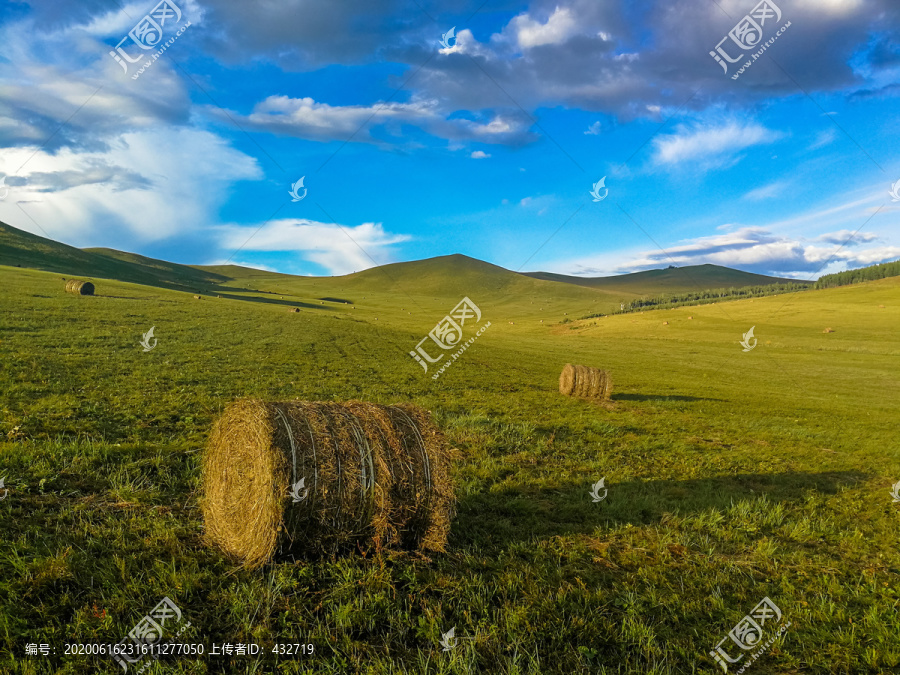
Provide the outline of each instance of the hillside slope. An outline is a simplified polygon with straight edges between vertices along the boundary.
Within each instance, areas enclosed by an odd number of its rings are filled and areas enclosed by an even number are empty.
[[[560,321],[568,311],[579,315],[591,312],[607,312],[617,306],[618,297],[605,291],[545,281],[524,276],[495,265],[457,254],[416,261],[391,264],[340,277],[296,277],[231,267],[207,267],[201,269],[234,275],[232,284],[265,292],[356,304],[376,305],[388,313],[395,305],[430,313],[447,311],[464,297],[468,297],[479,306],[491,306],[502,316],[509,318],[530,316]]]
[[[429,315],[468,296],[477,304],[491,305],[509,320],[528,317],[556,321],[572,316],[616,311],[620,304],[648,295],[773,283],[782,280],[711,265],[648,271],[616,277],[584,278],[538,272],[522,274],[460,254],[385,265],[338,277],[311,277],[291,275],[231,265],[215,266],[188,266],[105,248],[80,249],[34,235],[0,223],[0,265],[18,266],[97,279],[111,279],[195,293],[214,294],[257,301],[304,306],[337,303],[341,305],[365,304],[376,310],[389,311],[397,298],[406,298],[397,309],[418,310]]]
[[[80,249],[17,229],[0,221],[0,265],[16,266],[96,279],[113,279],[153,286],[184,290],[200,284],[207,285],[227,281],[228,277],[186,266],[110,249]]]

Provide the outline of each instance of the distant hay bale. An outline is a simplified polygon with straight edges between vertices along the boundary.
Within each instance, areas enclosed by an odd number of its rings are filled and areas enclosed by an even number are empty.
[[[833,328],[828,327],[823,330],[823,333],[831,333],[835,332]]]
[[[249,569],[261,566],[277,554],[302,553],[334,553],[360,544],[437,551],[444,551],[455,506],[449,470],[449,446],[427,412],[409,404],[388,406],[355,401],[342,403],[297,401],[275,402],[247,399],[231,403],[213,427],[204,461],[202,507],[206,529],[206,540]]]
[[[664,325],[669,325],[669,322],[668,321],[664,321],[663,324]]]
[[[605,401],[610,399],[612,388],[611,374],[607,371],[579,365],[565,364],[559,379],[559,387],[560,393],[569,396],[594,399]]]
[[[66,284],[65,289],[66,292],[78,295],[94,295],[95,287],[93,283],[74,279],[69,279]]]
[[[296,307],[294,307],[287,310],[291,313],[299,313],[300,311],[300,309]]]
[[[194,299],[201,300],[203,299],[201,295],[193,295]]]

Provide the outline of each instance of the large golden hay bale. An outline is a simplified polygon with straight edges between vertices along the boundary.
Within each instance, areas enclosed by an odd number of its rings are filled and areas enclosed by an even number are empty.
[[[559,391],[565,395],[602,400],[604,401],[610,398],[612,387],[611,375],[608,371],[600,370],[595,368],[578,365],[566,364],[563,369],[559,381]]]
[[[65,291],[71,293],[81,295],[94,295],[95,286],[90,282],[80,281],[82,280],[69,279],[66,284]]]
[[[428,413],[411,405],[387,406],[355,401],[340,403],[295,401],[270,403],[251,398],[231,403],[213,427],[205,459],[202,504],[207,540],[247,567],[259,567],[278,553],[335,552],[347,545],[367,543],[378,548],[392,546],[438,551],[444,550],[454,510],[454,499],[449,470],[449,447]]]

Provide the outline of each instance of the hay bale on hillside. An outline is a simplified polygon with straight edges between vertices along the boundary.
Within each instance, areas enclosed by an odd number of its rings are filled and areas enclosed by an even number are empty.
[[[611,374],[607,371],[579,365],[565,364],[559,379],[559,387],[560,393],[570,396],[595,399],[603,401],[609,400],[612,389]]]
[[[203,299],[202,295],[193,295],[194,299],[201,300]]]
[[[823,330],[823,333],[831,333],[835,332],[833,328],[829,327],[828,327]]]
[[[93,283],[74,279],[71,279],[66,282],[65,291],[71,293],[79,295],[94,295],[95,287]]]
[[[278,553],[333,553],[354,544],[373,544],[376,548],[397,546],[435,551],[444,550],[454,509],[454,497],[449,472],[449,447],[428,413],[411,405],[387,406],[355,401],[343,403],[293,401],[272,403],[248,398],[230,404],[213,427],[205,458],[202,505],[208,541],[248,568],[260,567]]]
[[[288,312],[289,311],[291,313],[299,313],[300,311],[300,309],[296,307],[292,307],[294,308],[289,308]]]

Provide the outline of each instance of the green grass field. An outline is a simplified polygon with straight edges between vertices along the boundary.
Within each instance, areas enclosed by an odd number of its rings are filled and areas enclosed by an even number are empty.
[[[330,279],[298,278],[234,268],[207,268],[187,278],[174,266],[142,284],[96,279],[97,297],[66,296],[61,272],[0,266],[0,475],[9,493],[0,503],[0,671],[25,674],[123,672],[111,660],[61,655],[65,641],[117,642],[166,595],[191,624],[180,640],[195,643],[312,643],[312,656],[160,660],[145,673],[640,673],[650,675],[722,672],[708,654],[761,599],[771,597],[792,626],[746,673],[900,673],[900,508],[888,492],[900,478],[898,358],[900,354],[900,277],[821,291],[577,321],[577,317],[617,307],[627,290],[595,289],[515,275],[475,261],[452,257]],[[431,410],[457,450],[453,468],[459,506],[446,553],[428,558],[404,553],[360,554],[307,562],[278,562],[255,572],[241,570],[201,543],[200,465],[209,426],[227,403],[244,395],[271,399],[410,401]],[[464,295],[473,299],[492,326],[436,381],[407,354]],[[614,375],[614,400],[605,406],[560,396],[556,378],[565,362],[605,367]],[[25,643],[50,643],[57,657],[24,657]],[[609,498],[594,504],[588,491],[604,476]],[[138,342],[152,325],[159,345],[145,353]],[[738,342],[752,325],[759,344],[745,353]],[[455,626],[456,648],[443,652],[438,640]]]

